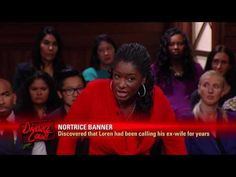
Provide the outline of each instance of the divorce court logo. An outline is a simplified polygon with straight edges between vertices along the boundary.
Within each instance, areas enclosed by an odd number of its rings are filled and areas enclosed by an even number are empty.
[[[22,139],[24,143],[30,143],[38,141],[45,141],[50,140],[55,138],[56,132],[54,126],[54,122],[48,121],[37,121],[33,122],[27,122],[20,124],[20,128],[22,135]]]

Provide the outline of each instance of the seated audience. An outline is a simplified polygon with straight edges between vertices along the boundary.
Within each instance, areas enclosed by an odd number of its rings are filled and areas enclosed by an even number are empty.
[[[223,76],[218,72],[213,70],[209,70],[202,75],[200,79],[198,88],[198,92],[200,96],[200,101],[194,106],[192,119],[192,123],[201,123],[206,124],[206,131],[207,135],[202,137],[201,136],[197,137],[195,136],[186,138],[186,142],[187,148],[189,154],[215,155],[226,154],[236,154],[236,134],[231,132],[224,131],[220,129],[208,129],[210,124],[214,123],[218,125],[225,123],[230,125],[230,119],[226,111],[219,107],[218,103],[220,99],[224,94],[225,84],[225,80]],[[202,130],[199,132],[203,132]]]
[[[232,97],[236,95],[236,66],[235,57],[233,51],[223,45],[218,45],[208,54],[206,65],[204,70],[205,72],[209,70],[214,70],[218,72],[223,75],[226,81],[225,86],[225,91],[224,96],[220,98],[219,102],[219,106],[222,106],[225,101]],[[200,97],[197,90],[192,93],[191,100],[192,108],[199,101]]]

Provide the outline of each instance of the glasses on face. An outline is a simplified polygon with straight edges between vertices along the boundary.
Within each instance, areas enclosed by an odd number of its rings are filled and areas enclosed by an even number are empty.
[[[223,65],[227,65],[228,63],[228,62],[224,60],[214,59],[212,62],[212,64],[216,66],[220,64]]]
[[[81,94],[79,93],[85,88],[81,87],[77,87],[79,88],[74,88],[62,89],[63,93],[64,91],[67,96],[71,96],[74,95],[75,91],[77,94]]]

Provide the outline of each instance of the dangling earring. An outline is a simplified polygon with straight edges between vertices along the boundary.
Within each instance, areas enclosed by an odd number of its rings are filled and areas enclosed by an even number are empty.
[[[142,96],[139,90],[138,93],[138,94],[140,97],[144,97],[146,94],[146,88],[144,84],[142,84],[143,92]]]
[[[111,79],[110,86],[111,91],[112,90],[112,86],[113,82]]]

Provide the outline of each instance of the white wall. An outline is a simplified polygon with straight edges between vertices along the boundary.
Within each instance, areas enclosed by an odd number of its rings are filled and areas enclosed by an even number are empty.
[[[196,46],[193,50],[196,50],[210,52],[212,49],[212,30],[209,23],[207,23],[202,34],[201,33],[200,39]],[[201,28],[204,22],[193,22],[192,25],[192,30],[193,34],[192,35],[192,39],[193,43],[191,44],[194,44],[196,39],[199,34]],[[204,56],[196,56],[196,61],[200,63],[203,68],[204,68],[206,61],[206,57]]]

